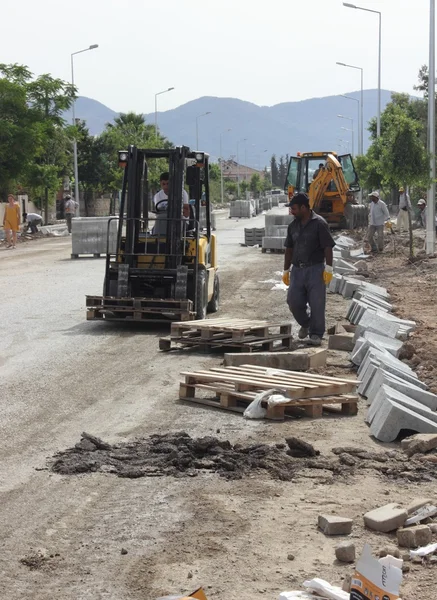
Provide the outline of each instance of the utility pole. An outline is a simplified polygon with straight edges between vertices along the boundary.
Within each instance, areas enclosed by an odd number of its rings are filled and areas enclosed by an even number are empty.
[[[436,185],[435,181],[436,177],[435,136],[435,0],[430,0],[430,27],[429,50],[429,73],[428,96],[428,149],[430,156],[430,172],[431,184],[428,191],[426,213],[427,220],[426,235],[426,251],[427,255],[433,255],[435,251],[435,199]]]

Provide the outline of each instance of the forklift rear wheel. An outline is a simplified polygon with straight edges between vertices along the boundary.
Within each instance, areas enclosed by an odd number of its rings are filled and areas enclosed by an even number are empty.
[[[198,271],[197,286],[197,299],[196,318],[199,320],[205,319],[207,315],[207,306],[208,302],[207,295],[207,275],[206,270],[202,269]]]
[[[207,307],[209,313],[214,313],[218,311],[219,310],[220,288],[219,277],[217,273],[216,273],[214,277],[214,289],[212,298]]]

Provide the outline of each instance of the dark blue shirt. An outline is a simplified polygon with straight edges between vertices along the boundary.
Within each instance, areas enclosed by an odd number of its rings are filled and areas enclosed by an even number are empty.
[[[315,264],[324,263],[325,259],[325,248],[329,247],[333,248],[335,244],[326,222],[321,216],[312,211],[310,220],[303,226],[301,220],[295,219],[289,224],[284,247],[293,249],[292,262],[293,265],[306,264]]]

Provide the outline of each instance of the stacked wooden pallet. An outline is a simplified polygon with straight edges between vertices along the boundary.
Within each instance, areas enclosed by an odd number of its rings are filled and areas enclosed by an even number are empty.
[[[291,326],[290,322],[270,322],[258,320],[238,319],[207,319],[197,321],[172,323],[170,337],[160,339],[160,349],[165,351],[177,347],[181,348],[196,347],[206,350],[213,348],[225,347],[250,352],[259,350],[264,351],[277,351],[290,349],[292,341]]]
[[[340,405],[339,412],[344,415],[356,415],[358,398],[356,394],[357,380],[334,378],[315,374],[267,368],[253,365],[244,365],[240,367],[219,367],[206,370],[182,373],[185,379],[180,385],[179,398],[184,400],[242,413],[260,392],[273,389],[290,399],[287,403],[271,406],[266,403],[267,412],[266,419],[282,420],[288,415],[296,415],[296,409],[301,409],[299,412],[311,417],[322,417],[323,407],[331,409],[332,405]]]

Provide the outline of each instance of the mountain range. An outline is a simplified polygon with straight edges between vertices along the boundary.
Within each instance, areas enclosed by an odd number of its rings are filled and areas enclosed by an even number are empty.
[[[304,152],[334,150],[342,153],[351,152],[351,132],[340,128],[351,129],[352,121],[338,118],[339,114],[354,119],[355,141],[355,151],[358,151],[358,103],[339,95],[278,104],[270,107],[232,98],[202,97],[168,111],[158,113],[158,124],[162,133],[176,145],[186,145],[195,150],[196,144],[196,116],[198,123],[199,149],[208,152],[215,161],[220,155],[220,134],[222,134],[222,157],[237,157],[237,145],[239,162],[255,168],[262,168],[267,165],[272,154],[279,156]],[[119,114],[98,101],[80,96],[76,102],[76,116],[86,121],[88,128],[93,135],[99,135],[107,123],[112,121]],[[364,90],[364,150],[368,149],[369,141],[367,126],[370,119],[376,115],[377,101],[377,89]],[[390,100],[391,91],[382,90],[382,110]],[[361,92],[351,92],[345,95],[358,100]],[[154,123],[155,115],[151,113],[145,115],[147,122]],[[339,138],[349,141],[349,149],[338,145],[348,146],[345,141],[339,142]],[[66,120],[72,116],[67,113]]]

